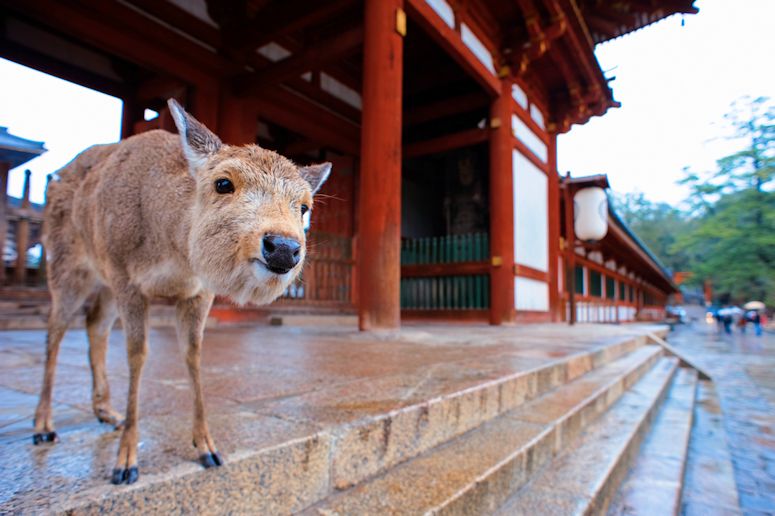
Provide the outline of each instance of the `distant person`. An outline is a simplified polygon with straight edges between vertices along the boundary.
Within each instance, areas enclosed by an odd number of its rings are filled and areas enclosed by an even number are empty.
[[[749,320],[748,318],[748,314],[747,313],[739,315],[739,318],[736,323],[739,328],[741,333],[744,334],[746,333],[747,324]]]
[[[724,313],[722,316],[722,323],[726,334],[732,334],[732,327],[733,319],[732,315],[728,313]]]
[[[749,320],[753,324],[756,336],[762,336],[762,317],[759,311],[751,311],[746,314]]]

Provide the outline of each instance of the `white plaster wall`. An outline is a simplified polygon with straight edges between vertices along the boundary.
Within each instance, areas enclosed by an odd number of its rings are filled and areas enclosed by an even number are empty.
[[[535,133],[516,115],[512,115],[512,131],[515,136],[531,151],[539,158],[541,162],[546,163],[548,159],[548,151],[547,147]]]
[[[514,234],[514,250],[516,263],[528,266],[538,270],[548,271],[548,181],[545,174],[519,152],[514,149],[513,154],[513,169]]]
[[[522,277],[515,277],[515,308],[518,310],[543,311],[548,311],[549,307],[549,296],[548,285],[544,282]]]

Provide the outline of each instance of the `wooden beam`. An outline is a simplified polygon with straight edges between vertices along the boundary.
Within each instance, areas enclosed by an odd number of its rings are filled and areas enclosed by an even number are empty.
[[[401,277],[424,277],[447,276],[472,275],[481,275],[490,273],[490,264],[487,262],[461,262],[457,263],[428,264],[424,265],[405,265],[401,267]]]
[[[49,56],[10,41],[0,41],[0,54],[5,58],[23,65],[100,92],[120,98],[126,96],[130,91],[130,87],[125,84],[112,80]]]
[[[515,115],[546,145],[548,145],[549,141],[546,129],[540,127],[535,121],[529,113],[525,110],[512,98],[512,108]]]
[[[296,32],[321,23],[332,18],[338,13],[354,4],[354,0],[322,0],[313,4],[304,0],[277,0],[257,13],[255,20],[242,29],[231,36],[227,36],[229,45],[241,50],[254,50],[282,36]]]
[[[513,146],[526,158],[534,165],[540,170],[546,174],[548,174],[548,165],[544,163],[523,143],[517,138],[514,135],[511,140]]]
[[[283,87],[268,89],[259,97],[254,100],[257,106],[259,118],[265,118],[277,124],[341,152],[355,156],[360,153],[360,129],[358,125],[331,112],[319,105]]]
[[[527,278],[543,282],[549,282],[548,272],[539,270],[522,264],[516,263],[514,266],[514,274],[515,276]]]
[[[171,30],[128,8],[117,3],[99,2],[86,6],[80,2],[60,2],[56,0],[31,0],[20,3],[9,0],[0,0],[0,4],[25,16],[30,17],[58,32],[66,34],[105,52],[119,56],[138,65],[160,73],[167,73],[197,83],[215,83],[214,73],[227,68],[219,57]]]
[[[438,153],[482,143],[489,139],[489,132],[485,129],[476,128],[456,133],[442,136],[432,139],[410,144],[404,146],[404,157],[408,159],[426,155]]]
[[[237,83],[235,87],[236,93],[241,96],[257,94],[270,85],[286,81],[314,68],[319,68],[330,62],[334,61],[351,52],[363,42],[363,27],[357,27],[336,36],[324,42],[310,46],[300,53],[292,55],[285,59],[260,70]]]
[[[156,18],[213,48],[222,48],[221,32],[215,27],[191,14],[183,9],[168,1],[150,0],[128,0],[129,2],[149,15]]]
[[[414,125],[478,109],[483,109],[489,106],[489,99],[481,93],[470,93],[472,94],[463,95],[456,97],[443,99],[439,101],[409,109],[404,119],[404,126]]]
[[[481,62],[463,42],[461,36],[441,19],[425,0],[407,0],[407,10],[410,15],[428,34],[436,42],[469,74],[478,82],[492,98],[500,94],[500,81]]]
[[[343,117],[357,124],[360,124],[361,114],[361,110],[322,89],[320,86],[307,81],[301,78],[288,81],[287,85],[295,91],[307,97]]]

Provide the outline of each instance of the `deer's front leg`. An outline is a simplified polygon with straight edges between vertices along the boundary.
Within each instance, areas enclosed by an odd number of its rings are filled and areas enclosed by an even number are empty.
[[[223,461],[215,446],[207,425],[200,374],[201,349],[205,324],[213,299],[212,295],[203,293],[193,297],[178,301],[177,306],[177,328],[178,338],[186,354],[186,360],[194,393],[193,444],[197,451],[202,465],[206,468],[222,465]]]
[[[125,331],[130,375],[128,398],[124,430],[121,437],[116,465],[113,471],[111,480],[113,484],[131,484],[137,481],[139,474],[137,463],[138,423],[138,396],[140,377],[147,353],[148,316],[148,300],[141,292],[128,286],[118,299],[118,305]]]

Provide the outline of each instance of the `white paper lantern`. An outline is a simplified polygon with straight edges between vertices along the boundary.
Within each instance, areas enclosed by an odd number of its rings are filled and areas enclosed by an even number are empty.
[[[604,190],[598,187],[590,187],[578,190],[574,196],[574,228],[576,237],[582,241],[601,240],[607,234],[608,224],[608,206],[607,197]]]

